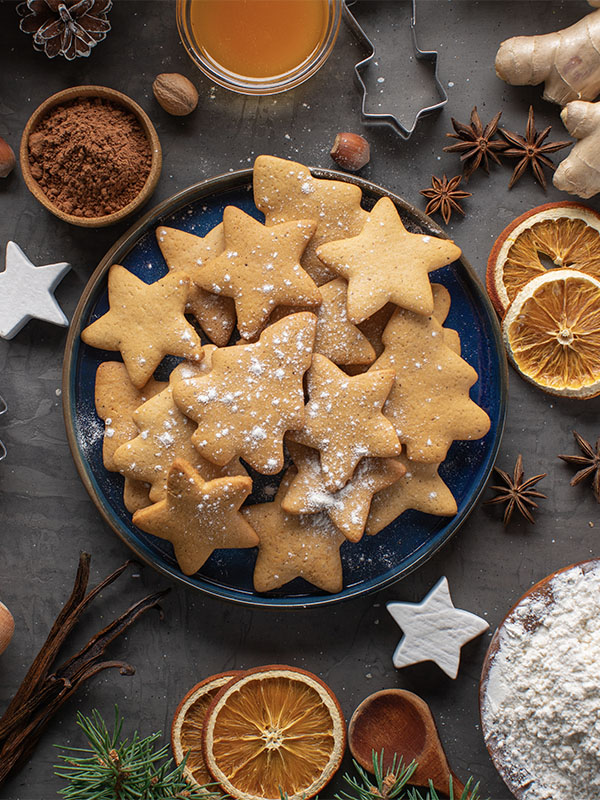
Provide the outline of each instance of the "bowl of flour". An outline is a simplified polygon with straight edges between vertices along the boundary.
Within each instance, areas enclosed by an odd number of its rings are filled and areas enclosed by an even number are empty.
[[[510,611],[494,635],[484,663],[480,689],[480,707],[482,730],[489,753],[500,775],[518,800],[589,800],[600,797],[600,558],[570,566],[551,575],[530,589]]]

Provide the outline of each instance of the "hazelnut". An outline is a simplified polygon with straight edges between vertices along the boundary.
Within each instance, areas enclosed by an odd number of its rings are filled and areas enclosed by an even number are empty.
[[[360,135],[348,132],[342,132],[337,134],[332,148],[330,152],[331,157],[341,168],[351,171],[357,171],[366,165],[370,159],[370,147],[368,141]]]
[[[0,136],[0,178],[7,177],[13,169],[16,163],[15,155],[9,144]]]
[[[14,631],[14,620],[11,613],[5,605],[0,601],[0,655],[6,649],[12,638]]]
[[[167,113],[176,116],[184,116],[190,114],[198,105],[198,92],[190,80],[178,73],[161,73],[155,79],[152,86],[156,100]]]

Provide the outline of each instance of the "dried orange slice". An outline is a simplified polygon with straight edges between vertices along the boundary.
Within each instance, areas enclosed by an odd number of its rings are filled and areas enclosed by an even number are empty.
[[[575,269],[600,279],[600,213],[576,202],[558,202],[536,207],[514,220],[502,233],[493,247],[488,262],[486,280],[489,295],[499,315],[503,315],[519,291],[533,278],[555,268]]]
[[[292,800],[312,797],[326,785],[339,767],[345,750],[346,738],[345,722],[337,700],[331,690],[315,675],[290,666],[272,665],[249,670],[218,692],[205,718],[203,740],[205,762],[213,777],[227,794],[240,800],[278,800],[283,792]]]
[[[231,671],[217,674],[205,679],[193,687],[181,701],[175,713],[171,730],[171,744],[176,764],[181,764],[187,752],[188,756],[184,772],[186,778],[195,785],[202,786],[214,781],[206,767],[202,750],[202,734],[206,712],[208,708],[221,688],[243,673],[239,671]]]
[[[525,378],[551,394],[580,398],[590,398],[600,393],[600,281],[575,270],[563,269],[547,272],[531,280],[516,296],[503,320],[503,335],[508,354],[514,366]]]

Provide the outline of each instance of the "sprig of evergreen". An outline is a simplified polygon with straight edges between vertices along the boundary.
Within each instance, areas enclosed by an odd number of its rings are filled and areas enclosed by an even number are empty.
[[[374,777],[367,773],[354,759],[353,764],[357,775],[344,774],[343,779],[350,788],[335,795],[335,800],[441,800],[431,781],[425,795],[421,790],[414,787],[409,787],[410,780],[418,766],[415,760],[405,767],[402,758],[394,755],[391,766],[384,771],[383,765],[384,757],[384,750],[379,753],[372,751]],[[455,795],[450,777],[450,800],[481,800],[479,792],[479,783],[474,784],[473,778],[469,778],[461,795]]]
[[[155,747],[162,734],[156,733],[142,739],[136,731],[130,740],[122,739],[123,719],[115,706],[115,723],[111,733],[98,711],[93,710],[89,718],[78,712],[77,723],[90,743],[88,748],[60,747],[69,754],[59,756],[62,763],[56,766],[56,775],[66,780],[67,784],[59,793],[67,800],[175,800],[181,798],[188,800],[214,800],[221,797],[208,786],[201,789],[192,787],[183,776],[185,759],[179,766],[175,766],[172,758],[168,758],[169,746]]]

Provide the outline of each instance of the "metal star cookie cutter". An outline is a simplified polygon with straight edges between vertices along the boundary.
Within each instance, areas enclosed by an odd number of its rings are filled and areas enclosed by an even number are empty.
[[[5,401],[1,395],[0,398],[0,416],[7,412],[7,405]],[[0,462],[7,456],[7,451],[5,446],[0,439]]]
[[[440,99],[437,103],[422,107],[417,111],[411,128],[404,125],[397,116],[390,111],[375,112],[366,110],[369,94],[366,84],[362,77],[362,73],[376,57],[376,49],[374,44],[349,8],[357,0],[346,0],[343,9],[345,18],[353,32],[366,49],[371,51],[368,56],[355,64],[354,71],[362,91],[361,117],[366,123],[388,125],[404,140],[408,140],[415,130],[420,119],[425,115],[442,108],[448,101],[448,96],[438,74],[438,51],[426,51],[419,48],[417,38],[416,11],[416,0],[412,0],[412,10],[410,22],[410,26],[414,51],[416,58],[421,61],[427,61],[433,65],[433,77],[435,86]]]

